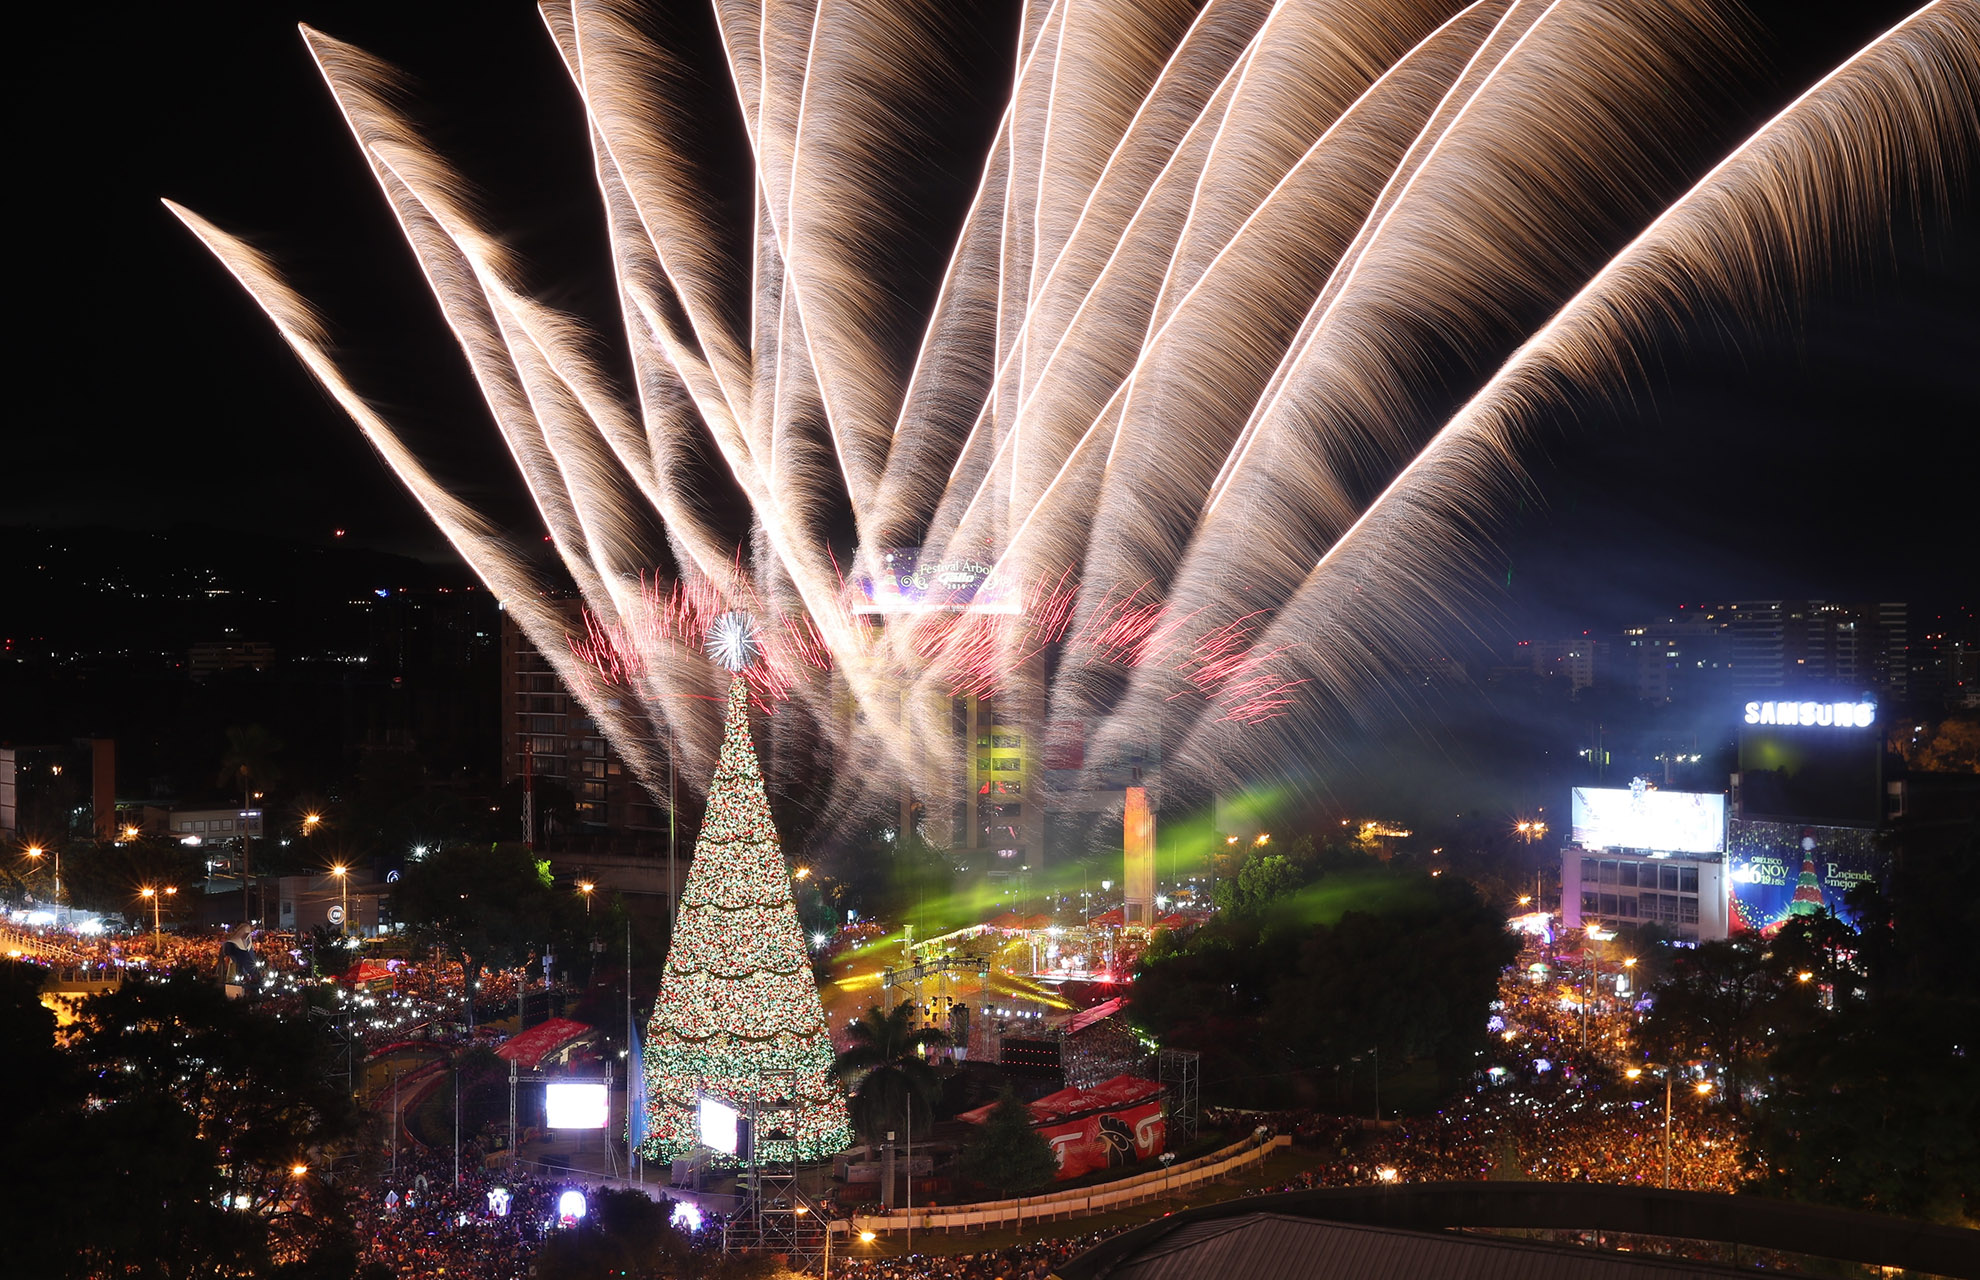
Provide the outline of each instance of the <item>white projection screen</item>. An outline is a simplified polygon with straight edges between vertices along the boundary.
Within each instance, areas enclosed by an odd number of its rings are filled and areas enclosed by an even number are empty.
[[[1725,850],[1725,796],[1717,793],[1695,793],[1653,790],[1574,788],[1571,796],[1572,842],[1586,849],[1634,849],[1678,853],[1719,853]]]
[[[704,1145],[730,1155],[735,1155],[739,1144],[739,1113],[737,1109],[712,1097],[701,1095],[698,1100],[698,1139]]]
[[[553,1129],[604,1129],[608,1122],[608,1094],[606,1084],[598,1082],[551,1082],[546,1085],[545,1104],[547,1127]]]

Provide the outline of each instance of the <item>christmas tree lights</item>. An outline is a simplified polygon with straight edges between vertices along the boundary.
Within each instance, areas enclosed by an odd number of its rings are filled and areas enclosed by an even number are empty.
[[[770,1124],[755,1136],[758,1159],[819,1159],[847,1148],[852,1137],[844,1095],[829,1073],[834,1054],[798,920],[790,876],[771,815],[747,719],[747,684],[738,674],[730,686],[724,740],[695,854],[679,905],[679,915],[642,1054],[647,1084],[645,1158],[659,1160],[685,1155],[696,1145],[697,1093],[713,1094],[747,1113],[750,1100],[785,1094],[795,1072],[797,1105]],[[716,656],[735,671],[748,660],[749,644],[743,637]]]

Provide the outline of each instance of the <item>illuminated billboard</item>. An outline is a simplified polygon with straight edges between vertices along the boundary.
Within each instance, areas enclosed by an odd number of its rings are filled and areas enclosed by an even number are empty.
[[[728,1155],[735,1155],[739,1146],[739,1111],[734,1107],[706,1095],[699,1095],[698,1100],[698,1139],[700,1143]]]
[[[1873,826],[1883,817],[1883,733],[1876,723],[1874,702],[1777,701],[1745,704],[1739,736],[1740,818],[1834,826]]]
[[[593,1081],[555,1081],[547,1084],[545,1098],[546,1127],[553,1129],[604,1129],[608,1122],[608,1090],[604,1083]]]
[[[1816,916],[1826,911],[1855,926],[1857,917],[1846,898],[1850,890],[1861,884],[1885,884],[1890,858],[1878,832],[1850,828],[1805,826],[1783,823],[1735,821],[1728,863],[1733,929],[1770,936],[1795,916]]]
[[[1662,852],[1708,854],[1725,850],[1725,798],[1722,794],[1664,791],[1639,786],[1628,788],[1573,788],[1571,796],[1571,842],[1587,849],[1640,849]]]

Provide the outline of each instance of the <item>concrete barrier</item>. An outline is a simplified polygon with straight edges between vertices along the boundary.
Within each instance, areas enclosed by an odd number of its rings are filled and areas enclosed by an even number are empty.
[[[1289,1137],[1253,1135],[1217,1152],[1167,1169],[1155,1170],[1101,1186],[977,1204],[964,1209],[933,1209],[853,1218],[853,1230],[884,1234],[911,1229],[943,1231],[981,1229],[1012,1223],[1084,1216],[1161,1197],[1227,1176],[1267,1158],[1273,1152],[1290,1144]]]

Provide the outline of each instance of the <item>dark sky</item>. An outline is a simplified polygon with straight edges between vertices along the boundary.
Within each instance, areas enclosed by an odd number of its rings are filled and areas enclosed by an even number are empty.
[[[162,526],[181,521],[323,541],[339,526],[362,545],[443,557],[446,549],[342,415],[303,374],[249,300],[157,203],[169,195],[268,249],[330,319],[360,384],[478,500],[504,518],[521,520],[526,507],[460,361],[294,30],[301,18],[407,68],[442,149],[460,160],[556,304],[599,315],[611,302],[582,117],[533,6],[513,2],[253,3],[131,6],[113,22],[82,6],[43,6],[15,113],[17,224],[34,228],[14,244],[29,345],[15,375],[30,404],[9,429],[3,523]],[[1733,340],[1706,330],[1663,345],[1659,368],[1632,402],[1588,405],[1544,432],[1533,462],[1541,502],[1512,513],[1505,548],[1515,626],[1612,625],[1644,611],[1721,593],[1954,599],[1971,595],[1980,420],[1980,206],[1971,183],[1951,213],[1902,227],[1869,268],[1814,296],[1800,325]],[[1781,0],[1756,7],[1770,68],[1753,110],[1764,113],[1901,14],[1908,5]],[[1008,72],[985,57],[982,93],[994,97]],[[993,15],[976,34],[986,50],[1007,39]],[[930,235],[946,237],[955,213],[936,210]],[[709,82],[710,111],[727,110],[719,81]]]

